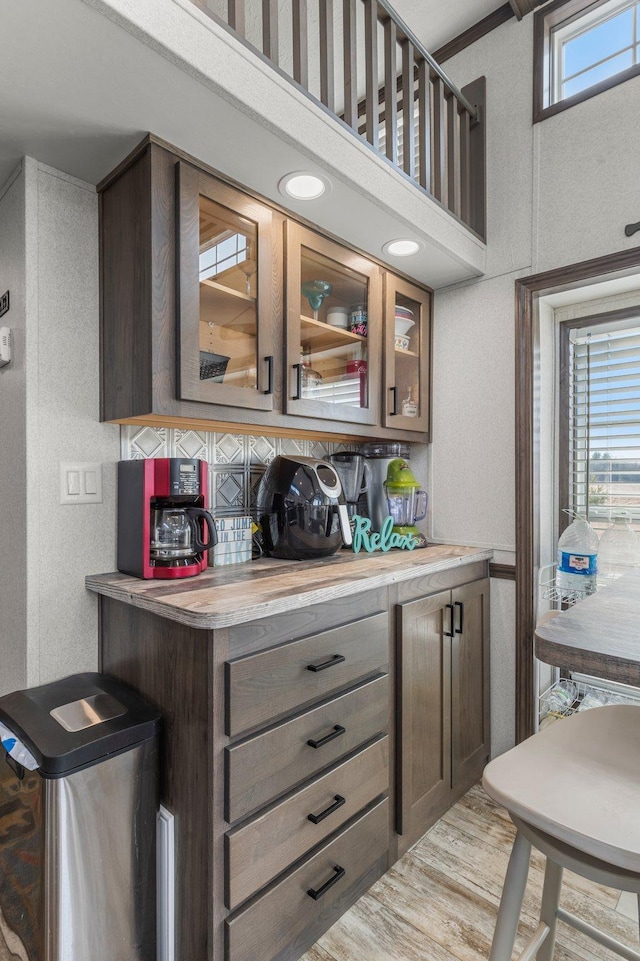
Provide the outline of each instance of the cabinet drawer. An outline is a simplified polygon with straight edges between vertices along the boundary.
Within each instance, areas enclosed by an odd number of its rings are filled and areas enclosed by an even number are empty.
[[[230,736],[268,722],[322,698],[371,674],[386,671],[388,666],[388,613],[381,613],[322,633],[226,663],[226,730]]]
[[[389,803],[386,798],[375,805],[317,853],[274,885],[258,899],[225,922],[226,961],[270,961],[298,957],[386,870],[388,857]],[[338,879],[320,895],[322,888],[334,878]],[[314,891],[319,896],[313,900],[308,891]]]
[[[230,823],[245,817],[354,750],[377,734],[386,733],[388,722],[388,676],[384,675],[328,702],[225,750],[225,818]]]
[[[275,877],[334,832],[374,799],[388,790],[389,778],[388,738],[384,737],[315,780],[304,788],[272,807],[244,826],[231,830],[225,837],[226,871],[226,905],[233,909],[268,883]]]

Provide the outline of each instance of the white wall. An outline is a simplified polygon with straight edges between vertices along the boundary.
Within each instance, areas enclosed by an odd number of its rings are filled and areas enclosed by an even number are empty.
[[[18,499],[27,516],[14,524],[16,545],[27,542],[24,563],[0,616],[3,659],[8,651],[21,667],[10,676],[0,671],[0,694],[23,684],[36,685],[76,671],[97,669],[97,602],[84,588],[85,574],[115,568],[115,464],[119,456],[119,427],[99,423],[98,221],[95,188],[27,158],[20,177],[24,189],[12,212],[16,224],[26,220],[27,252],[24,272],[16,281],[16,302],[26,301],[22,328],[16,331],[15,359],[4,373],[0,389],[7,383],[15,394],[24,380],[24,404],[8,424],[2,419],[2,435],[18,457],[22,478],[26,477],[26,496]],[[77,460],[103,463],[103,504],[68,506],[59,504],[59,462]],[[0,498],[11,504],[16,486],[5,472],[0,474]],[[14,255],[21,245],[19,235],[9,245]],[[26,599],[26,616],[12,625]],[[11,309],[11,326],[21,317]],[[0,275],[5,267],[0,253]]]
[[[484,278],[438,291],[435,300],[434,357],[434,425],[432,455],[433,533],[437,539],[494,547],[497,561],[513,562],[515,546],[514,283],[519,277],[635,246],[639,238],[624,238],[624,224],[640,219],[640,194],[637,183],[637,159],[640,154],[640,78],[636,78],[542,122],[532,126],[533,16],[509,21],[447,62],[444,68],[459,87],[484,74],[487,79],[487,173],[488,233],[487,272]],[[514,588],[510,582],[492,581],[492,719],[495,754],[509,746],[514,738],[513,692],[515,679]]]
[[[24,576],[26,565],[26,499],[24,491],[26,483],[26,439],[24,427],[26,414],[25,332],[26,316],[25,292],[26,250],[25,176],[20,166],[0,192],[0,294],[10,290],[10,311],[0,321],[0,325],[11,326],[14,359],[10,367],[0,368],[0,493],[2,504],[0,511],[0,653],[1,657],[0,686],[9,691],[23,685],[26,679],[26,647],[27,621]]]

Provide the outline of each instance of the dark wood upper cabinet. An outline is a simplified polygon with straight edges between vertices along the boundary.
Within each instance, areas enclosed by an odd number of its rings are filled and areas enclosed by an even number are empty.
[[[180,399],[264,410],[273,410],[275,366],[280,360],[275,351],[275,300],[278,292],[274,288],[274,218],[270,208],[186,163],[177,163],[178,310],[179,352],[178,375],[178,394]]]
[[[431,379],[431,294],[391,273],[386,271],[384,296],[385,314],[385,337],[384,350],[385,364],[383,414],[383,425],[387,427],[428,433],[430,429]]]
[[[286,217],[285,212],[230,183],[151,135],[98,186],[100,209],[101,349],[101,414],[102,420],[215,430],[227,429],[281,436],[305,435],[357,441],[360,437],[429,441],[430,293],[386,271],[379,263]],[[405,308],[413,322],[405,346],[395,344],[394,319],[396,308]],[[352,331],[351,319],[366,316],[366,329]],[[342,307],[342,318],[328,312]],[[317,292],[306,285],[320,281]]]
[[[353,251],[339,245],[292,221],[286,221],[286,303],[287,327],[286,345],[287,369],[285,404],[287,413],[372,425],[380,423],[380,405],[382,334],[383,319],[381,270],[379,266]]]

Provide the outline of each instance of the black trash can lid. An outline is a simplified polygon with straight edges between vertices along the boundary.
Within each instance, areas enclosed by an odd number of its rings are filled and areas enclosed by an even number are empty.
[[[46,778],[58,778],[107,758],[157,734],[161,716],[159,711],[148,703],[134,690],[116,679],[104,674],[89,672],[70,676],[42,686],[15,692],[0,698],[0,719],[32,753],[38,764],[41,775]]]

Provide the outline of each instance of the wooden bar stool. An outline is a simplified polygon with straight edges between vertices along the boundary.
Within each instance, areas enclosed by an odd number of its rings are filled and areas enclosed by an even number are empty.
[[[562,873],[565,868],[596,882],[638,895],[640,909],[640,706],[612,705],[578,713],[554,723],[490,763],[484,771],[483,786],[488,795],[507,809],[517,829],[505,880],[489,961],[511,961],[527,878],[532,844],[547,857],[539,925],[520,956],[520,961],[552,961],[558,918],[630,961],[640,961],[640,954],[559,907]]]

